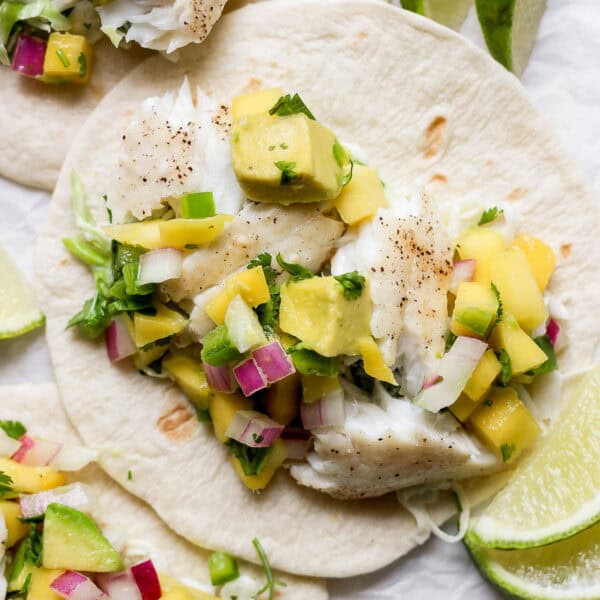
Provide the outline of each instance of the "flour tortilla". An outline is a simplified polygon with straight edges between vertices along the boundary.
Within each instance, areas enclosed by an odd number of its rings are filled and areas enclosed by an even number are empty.
[[[162,574],[169,575],[182,581],[189,580],[206,587],[211,587],[208,569],[208,552],[189,543],[172,532],[156,515],[149,506],[126,492],[93,464],[78,473],[74,473],[72,479],[86,484],[92,491],[96,504],[93,516],[118,549],[129,553],[146,551],[153,560]],[[62,408],[55,384],[22,384],[0,387],[0,419],[19,420],[25,425],[29,433],[52,440],[67,443],[81,443]],[[324,582],[278,573],[276,577],[286,582],[287,586],[281,589],[281,600],[326,600],[328,594]],[[240,575],[248,575],[261,581],[265,578],[262,570],[246,563],[241,563]],[[138,474],[132,469],[132,477]]]
[[[422,184],[441,205],[484,196],[491,206],[507,199],[513,203],[516,228],[539,235],[557,249],[559,262],[552,284],[555,294],[567,296],[569,346],[560,359],[566,373],[589,365],[600,333],[596,310],[600,254],[595,232],[600,226],[597,210],[576,165],[569,160],[547,125],[527,101],[517,80],[462,38],[432,22],[378,2],[365,0],[283,1],[251,5],[226,16],[204,46],[184,50],[181,62],[156,74],[161,65],[153,58],[134,71],[108,96],[81,131],[67,159],[54,194],[49,221],[38,245],[37,267],[51,353],[65,407],[83,438],[94,445],[112,445],[121,452],[102,457],[102,467],[129,491],[147,500],[171,527],[194,542],[209,547],[223,547],[252,561],[254,557],[249,540],[257,534],[277,567],[302,574],[341,577],[372,571],[392,561],[426,539],[392,497],[345,503],[295,485],[283,471],[260,497],[247,491],[232,472],[225,449],[215,442],[207,425],[198,424],[182,396],[168,385],[133,374],[128,366],[110,366],[102,343],[90,344],[64,325],[94,291],[90,273],[64,250],[60,238],[77,234],[70,206],[69,175],[75,169],[86,186],[97,220],[106,221],[102,198],[119,145],[119,134],[144,98],[178,88],[184,75],[224,103],[243,90],[279,85],[292,92],[299,91],[313,112],[342,138],[359,144],[386,182],[409,194]],[[130,483],[125,476],[133,464],[138,476]],[[437,515],[441,520],[450,511],[444,506]]]
[[[81,128],[85,120],[106,94],[119,82],[121,78],[150,54],[135,47],[125,51],[114,48],[108,39],[103,39],[94,46],[94,72],[89,84],[85,86],[46,84],[18,75],[8,68],[0,68],[0,148],[0,175],[24,185],[52,191],[71,142]]]

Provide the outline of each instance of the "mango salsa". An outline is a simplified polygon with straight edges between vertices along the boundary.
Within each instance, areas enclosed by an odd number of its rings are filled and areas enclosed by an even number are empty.
[[[43,78],[47,81],[83,84],[88,84],[92,68],[92,49],[84,36],[67,33],[60,33],[54,32],[49,35],[44,61]]]
[[[512,462],[526,449],[530,447],[540,433],[540,429],[537,423],[529,411],[519,398],[515,390],[509,387],[505,388],[494,387],[485,402],[479,406],[469,419],[468,425],[485,444],[502,457],[504,462]]]
[[[476,260],[476,268],[473,280],[489,286],[491,279],[489,267],[491,260],[504,251],[506,246],[504,236],[500,233],[487,227],[473,227],[464,231],[459,237],[456,242],[456,251],[461,260],[472,259]]]
[[[61,600],[61,596],[54,592],[50,587],[51,583],[60,575],[65,571],[58,569],[50,569],[39,567],[34,570],[32,574],[27,594],[27,600]]]
[[[12,487],[15,492],[30,493],[35,493],[51,489],[66,484],[66,478],[63,473],[49,467],[36,467],[24,465],[6,458],[0,457],[0,470],[10,476],[13,482]]]
[[[482,339],[486,337],[496,321],[499,303],[496,296],[490,285],[477,282],[463,282],[458,286],[450,329],[455,335],[477,337]]]
[[[266,411],[272,419],[281,424],[288,425],[297,415],[299,410],[300,390],[300,376],[296,373],[271,385],[265,392],[264,402]]]
[[[375,341],[371,336],[358,341],[358,351],[363,359],[364,369],[367,374],[376,379],[389,383],[393,385],[398,385],[390,368],[386,365],[380,350]]]
[[[164,305],[160,303],[155,303],[156,315],[147,315],[139,312],[134,313],[134,340],[138,348],[140,348],[158,340],[180,333],[184,328],[187,323],[186,318],[178,312],[168,308]]]
[[[188,587],[171,577],[159,574],[162,595],[161,596],[161,600],[219,600],[218,597],[206,592],[193,588]]]
[[[219,442],[224,443],[228,440],[226,432],[233,417],[238,410],[251,410],[253,407],[253,400],[237,394],[227,394],[215,392],[209,400],[209,411],[211,418],[215,435]]]
[[[18,502],[4,501],[0,501],[0,512],[3,516],[6,524],[8,534],[6,543],[6,547],[10,548],[28,534],[30,527],[29,523],[23,523],[19,518],[21,515],[20,508]]]
[[[516,237],[513,243],[513,247],[518,247],[523,252],[536,280],[540,291],[544,291],[553,272],[556,264],[556,256],[553,250],[545,243],[539,239],[528,235],[523,234]]]
[[[354,225],[366,219],[372,218],[379,208],[387,206],[387,202],[384,193],[383,187],[376,170],[360,164],[354,164],[352,179],[343,189],[335,201],[335,205],[343,221],[350,225]]]
[[[173,219],[159,222],[160,239],[161,247],[170,247],[182,250],[186,249],[192,250],[202,245],[209,243],[221,235],[224,229],[226,223],[232,220],[232,216],[221,214],[215,216],[202,219]]]
[[[487,349],[464,388],[464,393],[475,402],[481,400],[501,371],[501,365],[492,349]]]
[[[242,117],[257,114],[266,114],[277,102],[285,94],[282,88],[277,87],[257,91],[235,97],[232,102],[232,117],[234,121],[238,120]]]
[[[246,475],[238,459],[232,456],[231,459],[237,475],[244,485],[251,490],[261,490],[265,488],[274,476],[277,470],[287,458],[287,451],[285,443],[281,439],[277,439],[271,447],[271,451],[261,472],[257,475]]]
[[[461,393],[459,397],[449,408],[450,411],[460,422],[465,423],[479,404],[479,401],[474,401],[464,393]]]
[[[204,371],[200,360],[194,360],[193,358],[182,353],[174,353],[166,356],[162,362],[162,367],[182,390],[194,405],[204,410],[208,409],[209,400],[213,392],[208,385]]]
[[[159,224],[160,220],[149,220],[143,222],[135,223],[112,225],[103,227],[104,232],[112,239],[129,246],[138,246],[149,250],[156,249],[161,247]]]

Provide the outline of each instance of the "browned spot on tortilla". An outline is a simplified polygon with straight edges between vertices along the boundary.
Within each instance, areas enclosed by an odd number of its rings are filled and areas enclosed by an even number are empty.
[[[491,168],[494,164],[492,160],[487,160],[485,164],[486,167]]]
[[[437,183],[442,184],[447,182],[447,178],[446,176],[442,174],[436,173],[431,177],[430,182],[431,183]]]
[[[251,92],[259,90],[261,87],[261,80],[255,77],[251,77],[246,85],[244,89],[245,92]]]
[[[424,158],[429,159],[436,155],[442,148],[447,127],[447,120],[441,116],[436,116],[431,122],[425,130],[423,141],[421,148]]]
[[[69,264],[69,260],[65,258],[63,259],[61,259],[61,261],[59,263],[60,266],[67,266]]]
[[[566,244],[561,244],[560,249],[561,254],[563,258],[567,259],[570,255],[572,250],[572,244],[570,243],[564,243]]]
[[[191,438],[193,431],[193,426],[195,418],[191,411],[185,406],[179,404],[172,407],[158,419],[157,424],[159,431],[172,441],[184,441]]]
[[[368,37],[368,33],[363,31],[362,30],[359,34],[359,38],[362,39],[366,39]]]
[[[524,196],[526,192],[526,188],[516,187],[518,188],[513,189],[507,197],[507,201],[511,202],[515,202],[519,200]]]

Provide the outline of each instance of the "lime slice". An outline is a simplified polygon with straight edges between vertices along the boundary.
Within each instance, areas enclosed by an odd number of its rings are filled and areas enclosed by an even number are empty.
[[[512,480],[493,500],[472,527],[471,536],[481,546],[510,549],[540,546],[568,537],[592,525],[600,519],[600,366],[596,366],[582,381],[557,423],[537,452],[527,461],[518,467]]]
[[[441,24],[453,29],[458,30],[464,21],[474,0],[401,0],[401,6],[405,9],[425,16]]]
[[[9,255],[0,246],[0,339],[13,338],[28,332],[44,324],[45,319],[38,305],[34,290],[18,269]]]
[[[534,44],[539,24],[545,9],[546,0],[475,0],[478,17],[488,49],[494,58],[517,76],[521,75],[526,66]]]
[[[470,534],[465,538],[465,542],[474,560],[489,580],[501,587],[506,592],[520,598],[568,600],[600,599],[600,523],[574,536],[558,542],[538,548],[511,551],[480,548]]]

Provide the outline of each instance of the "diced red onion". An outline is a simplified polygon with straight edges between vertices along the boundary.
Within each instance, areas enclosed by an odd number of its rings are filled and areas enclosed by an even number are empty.
[[[66,571],[53,580],[49,587],[64,599],[73,600],[103,600],[108,598],[94,583],[91,579],[86,576],[74,571]]]
[[[105,340],[107,352],[110,361],[114,363],[134,354],[138,350],[131,335],[124,316],[122,315],[116,315],[105,332]]]
[[[227,366],[213,366],[206,363],[203,363],[204,370],[209,387],[214,391],[226,393],[232,393],[237,389],[237,384],[229,367]]]
[[[550,318],[548,322],[546,330],[546,334],[548,337],[553,347],[556,347],[561,330],[560,326],[556,320]]]
[[[142,596],[139,588],[130,570],[116,573],[107,573],[96,575],[96,580],[100,588],[113,600],[142,600]]]
[[[250,357],[237,365],[233,368],[233,373],[242,390],[243,394],[247,397],[258,391],[267,387],[267,380],[264,374],[258,365],[254,358]]]
[[[286,445],[287,453],[287,458],[293,460],[300,460],[304,459],[310,448],[312,443],[312,437],[309,431],[297,428],[286,428],[282,433],[281,438]]]
[[[70,485],[59,487],[54,489],[26,495],[22,495],[19,499],[20,510],[22,517],[27,518],[37,517],[44,514],[49,504],[56,503],[68,506],[84,512],[89,512],[91,507],[91,499],[84,485],[80,483],[75,483]]]
[[[429,411],[436,412],[455,403],[487,348],[487,344],[475,338],[458,336],[451,348],[442,358],[439,363],[437,376],[440,378],[437,383],[421,391],[416,400],[416,404]]]
[[[62,448],[62,444],[40,439],[35,439],[27,435],[23,435],[20,439],[20,448],[10,457],[15,461],[30,466],[46,466],[50,464]]]
[[[20,441],[14,439],[8,436],[4,431],[0,430],[0,456],[13,456],[19,449],[21,445]]]
[[[282,346],[278,341],[273,341],[253,351],[252,355],[261,370],[264,374],[269,384],[274,383],[295,373],[295,368],[291,359]]]
[[[467,259],[454,262],[452,277],[450,287],[450,291],[455,294],[460,283],[467,281],[471,281],[474,275],[476,268],[476,260],[472,259]]]
[[[321,397],[318,401],[310,403],[302,402],[300,406],[300,412],[303,425],[305,429],[310,430],[325,427],[332,427],[344,425],[345,417],[344,395],[342,389],[337,389]]]
[[[32,77],[36,77],[43,74],[44,62],[47,44],[45,40],[21,33],[18,38],[12,61],[12,69],[22,75]]]
[[[432,386],[441,381],[442,377],[438,374],[435,374],[425,378],[422,386],[422,390],[426,389]]]
[[[242,410],[235,413],[226,432],[226,436],[246,445],[252,447],[270,447],[276,439],[279,438],[284,429],[284,426],[264,415],[256,411],[248,410]]]
[[[63,445],[62,447],[50,463],[51,466],[62,471],[79,471],[98,458],[98,451],[83,446],[75,445]]]
[[[136,284],[141,285],[151,283],[160,283],[172,279],[180,277],[182,272],[183,254],[179,251],[173,248],[161,248],[142,254],[140,258],[138,275]]]
[[[158,600],[161,598],[162,592],[158,575],[153,563],[151,560],[146,560],[135,565],[130,568],[132,575],[136,582],[141,594],[142,600]]]

